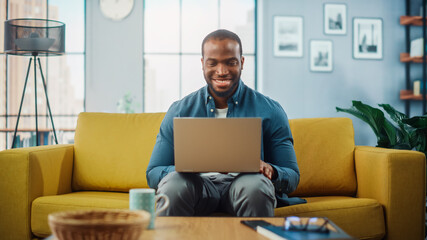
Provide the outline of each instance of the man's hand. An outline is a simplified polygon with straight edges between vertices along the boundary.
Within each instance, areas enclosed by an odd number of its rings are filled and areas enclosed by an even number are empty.
[[[260,173],[261,173],[269,179],[271,180],[275,174],[275,171],[273,167],[269,164],[261,160],[260,161]]]

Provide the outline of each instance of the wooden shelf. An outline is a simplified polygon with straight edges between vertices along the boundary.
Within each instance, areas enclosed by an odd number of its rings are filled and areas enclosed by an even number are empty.
[[[409,53],[401,53],[400,56],[400,61],[403,62],[410,62],[419,63],[423,63],[423,57],[410,57]]]
[[[422,26],[423,24],[423,20],[422,16],[401,16],[400,19],[400,24],[403,25],[407,25]]]
[[[413,95],[413,91],[411,90],[401,90],[400,93],[400,99],[403,100],[415,100],[422,101],[423,99],[422,94],[418,95]]]

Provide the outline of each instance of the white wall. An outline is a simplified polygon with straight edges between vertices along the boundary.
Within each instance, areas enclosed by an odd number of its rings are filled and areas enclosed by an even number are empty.
[[[128,17],[121,21],[116,22],[108,19],[103,16],[100,10],[99,1],[91,0],[86,2],[86,111],[91,112],[97,111],[106,112],[117,112],[117,103],[126,93],[130,92],[135,98],[135,103],[139,105],[141,109],[136,110],[140,112],[142,108],[142,98],[143,86],[142,84],[143,72],[142,68],[143,64],[143,1],[136,0],[133,10]]]

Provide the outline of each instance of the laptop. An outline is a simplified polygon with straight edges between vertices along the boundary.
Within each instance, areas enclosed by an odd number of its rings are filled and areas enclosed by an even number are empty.
[[[259,172],[261,153],[261,140],[262,122],[261,118],[174,118],[174,144],[175,170],[178,172],[196,172],[200,173],[207,172]]]

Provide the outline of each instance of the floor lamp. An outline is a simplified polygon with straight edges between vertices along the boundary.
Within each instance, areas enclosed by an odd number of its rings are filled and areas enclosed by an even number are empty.
[[[35,106],[36,134],[36,145],[39,146],[38,114],[37,109],[37,66],[36,62],[38,62],[39,69],[42,79],[47,105],[52,126],[56,144],[58,143],[52,115],[48,97],[45,79],[42,70],[39,56],[55,56],[65,54],[65,24],[61,22],[47,19],[35,19],[27,18],[25,19],[13,19],[5,21],[4,28],[4,50],[6,54],[25,56],[31,56],[29,60],[28,66],[17,119],[11,148],[15,147],[16,136],[27,84],[32,61],[34,62],[34,84]]]

